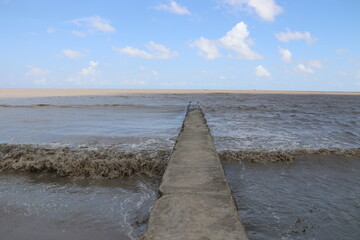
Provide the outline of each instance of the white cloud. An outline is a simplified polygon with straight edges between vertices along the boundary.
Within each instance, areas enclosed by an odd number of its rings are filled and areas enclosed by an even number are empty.
[[[224,0],[225,3],[236,8],[238,10],[247,10],[249,9],[254,10],[259,17],[266,21],[274,21],[276,16],[282,13],[284,11],[283,10],[280,6],[276,4],[275,0]]]
[[[86,55],[78,51],[69,49],[64,49],[63,51],[62,49],[62,54],[67,57],[71,59],[76,59],[81,58],[85,56]]]
[[[180,15],[191,15],[191,13],[186,7],[182,6],[181,6],[174,1],[169,1],[168,4],[162,4],[158,6],[154,7],[155,9],[159,10],[168,11],[168,12]]]
[[[85,68],[83,68],[81,72],[79,73],[84,76],[95,75],[97,73],[97,69],[96,69],[99,63],[94,61],[90,61],[89,64],[89,66]]]
[[[282,8],[279,6],[275,4],[277,3],[273,0],[249,0],[248,3],[249,6],[253,7],[258,15],[263,19],[267,21],[274,21],[275,16],[283,12]]]
[[[269,71],[261,65],[259,65],[255,68],[255,72],[256,76],[261,77],[271,77],[271,75]]]
[[[49,71],[45,69],[38,67],[30,65],[26,67],[28,68],[28,70],[25,74],[25,76],[31,80],[32,80],[33,83],[38,84],[43,84],[47,83]]]
[[[287,28],[287,32],[282,32],[278,33],[275,35],[279,41],[284,42],[288,42],[294,40],[304,40],[309,44],[310,44],[314,43],[317,39],[312,36],[311,35],[309,32],[302,32],[304,33],[298,32],[293,32],[288,29]]]
[[[309,60],[308,63],[309,66],[315,68],[322,69],[323,67],[323,65],[321,61],[319,60]]]
[[[138,49],[133,47],[127,46],[127,47],[119,49],[120,48],[113,47],[113,50],[118,52],[119,53],[129,55],[135,57],[146,58],[150,59],[153,58],[153,55],[150,53],[143,50]]]
[[[200,38],[194,41],[191,45],[192,47],[196,47],[199,48],[200,52],[200,55],[209,60],[211,60],[221,56],[217,47],[216,41],[209,40],[202,37],[200,37]]]
[[[315,68],[322,69],[323,67],[323,65],[321,61],[319,60],[310,60],[306,62],[308,66],[307,66],[303,64],[298,64],[295,69],[296,72],[303,73],[313,74],[316,72],[312,69]]]
[[[119,53],[141,58],[150,59],[169,59],[178,56],[178,53],[169,49],[162,45],[154,42],[149,42],[146,46],[149,50],[150,51],[146,51],[129,46],[128,46],[124,48],[119,48],[113,47],[113,50]]]
[[[235,57],[241,59],[246,59],[251,60],[262,59],[263,57],[257,53],[250,49],[250,45],[252,45],[252,41],[248,40],[249,32],[247,26],[244,22],[240,22],[235,26],[221,38],[217,40],[210,40],[202,37],[194,41],[191,45],[192,47],[196,47],[200,49],[201,55],[208,59],[214,59],[221,56],[219,52],[218,48],[223,48],[235,52],[236,56],[229,55],[228,57]]]
[[[82,68],[82,70],[75,75],[68,78],[66,82],[78,85],[82,85],[88,83],[93,83],[103,85],[105,85],[109,83],[105,81],[99,81],[97,78],[97,74],[98,76],[99,72],[97,68],[99,64],[99,62],[94,61],[90,61],[88,64],[88,66],[84,68]]]
[[[116,30],[111,24],[109,20],[102,18],[99,16],[94,16],[90,17],[82,18],[72,20],[69,22],[77,26],[85,27],[87,29],[83,31],[72,31],[72,33],[78,36],[82,37],[86,36],[86,32],[91,33],[98,31],[100,32],[104,32],[108,33],[113,32]]]
[[[279,53],[281,54],[282,60],[282,61],[287,62],[291,62],[292,60],[292,55],[291,51],[287,50],[289,49],[280,48],[279,46]]]
[[[297,65],[295,69],[297,72],[306,73],[313,74],[314,72],[314,70],[309,67],[307,67],[303,64],[298,64],[300,65]]]
[[[226,80],[226,76],[221,75],[220,77],[219,75],[219,79],[224,80]]]
[[[247,26],[244,22],[240,22],[230,31],[223,37],[219,40],[224,48],[237,52],[237,57],[241,59],[250,59],[248,60],[262,59],[262,56],[251,50],[249,46],[251,45],[249,41],[247,41],[247,37],[249,36],[249,31],[247,30]]]

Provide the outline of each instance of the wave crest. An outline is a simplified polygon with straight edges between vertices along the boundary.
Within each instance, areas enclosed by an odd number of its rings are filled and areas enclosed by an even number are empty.
[[[49,172],[54,173],[60,176],[75,176],[95,178],[114,178],[132,175],[133,174],[141,174],[149,176],[162,176],[166,168],[171,152],[166,150],[143,150],[135,152],[118,151],[110,147],[99,147],[93,150],[85,149],[74,149],[67,147],[54,148],[46,146],[21,144],[0,144],[0,172],[5,171],[30,172]]]
[[[329,155],[337,155],[347,157],[360,157],[360,148],[354,148],[350,149],[309,149],[287,150],[282,150],[266,152],[264,151],[236,151],[226,150],[219,152],[219,156],[222,163],[229,162],[249,161],[254,163],[279,162],[284,162],[288,164],[292,163],[295,158],[295,156],[307,154],[320,155],[326,156]]]

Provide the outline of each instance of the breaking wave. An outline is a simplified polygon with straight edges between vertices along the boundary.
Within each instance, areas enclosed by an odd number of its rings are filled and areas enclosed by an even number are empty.
[[[7,172],[11,171],[16,172],[53,173],[60,176],[72,176],[94,178],[116,178],[138,174],[154,177],[161,177],[165,171],[170,158],[171,150],[158,150],[120,151],[113,147],[80,148],[58,147],[43,145],[17,144],[0,144],[0,172]],[[225,150],[219,152],[219,157],[222,163],[233,162],[248,161],[256,163],[267,163],[282,162],[287,164],[291,164],[296,156],[308,154],[328,156],[326,155],[335,155],[347,157],[360,157],[360,148],[354,148],[350,149],[320,149],[314,150],[305,149],[293,150],[263,151],[256,151],[252,150],[238,151]]]
[[[171,151],[165,150],[157,150],[123,151],[119,151],[112,147],[98,147],[95,149],[86,149],[63,147],[55,147],[39,145],[16,144],[0,144],[0,172],[8,171],[25,172],[35,172],[39,173],[43,172],[54,173],[60,176],[74,176],[94,178],[114,178],[132,175],[133,174],[140,174],[148,176],[162,176],[167,166]]]
[[[326,156],[331,155],[335,155],[347,157],[360,157],[360,148],[353,148],[349,149],[308,149],[288,150],[268,151],[270,152],[260,151],[237,151],[225,150],[219,152],[219,157],[222,163],[229,162],[233,162],[248,161],[256,163],[262,163],[283,162],[287,164],[291,164],[297,155],[302,155],[309,154]]]

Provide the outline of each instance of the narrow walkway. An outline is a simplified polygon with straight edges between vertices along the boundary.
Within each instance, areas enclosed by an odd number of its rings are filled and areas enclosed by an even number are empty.
[[[201,109],[198,105],[190,105],[180,134],[178,138],[168,166],[163,178],[160,188],[161,197],[156,201],[151,214],[147,231],[143,238],[145,240],[214,240],[248,240],[247,235],[238,215],[232,195],[224,174],[223,170],[204,116]]]

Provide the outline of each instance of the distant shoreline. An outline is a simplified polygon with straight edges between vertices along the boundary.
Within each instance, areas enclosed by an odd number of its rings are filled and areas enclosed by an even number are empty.
[[[108,96],[124,94],[270,94],[313,95],[360,95],[360,92],[332,91],[295,91],[261,90],[224,90],[202,89],[0,89],[0,98],[11,98],[34,97],[54,97],[77,96]]]

